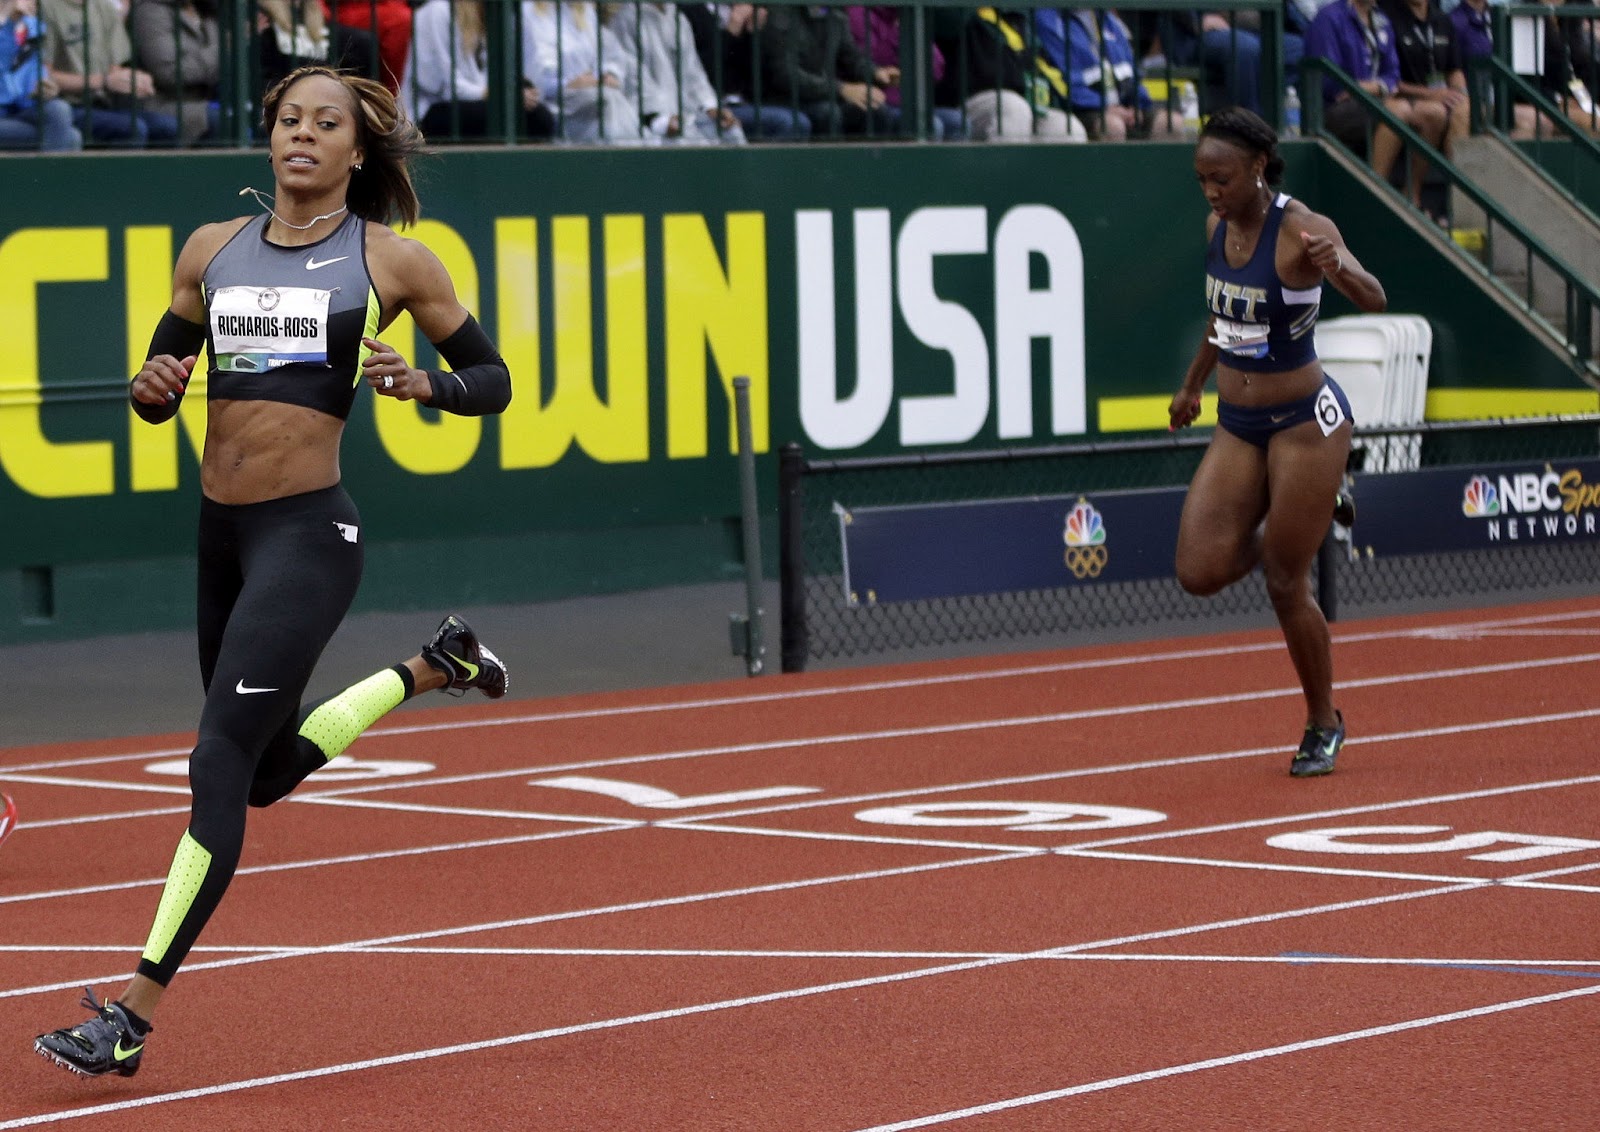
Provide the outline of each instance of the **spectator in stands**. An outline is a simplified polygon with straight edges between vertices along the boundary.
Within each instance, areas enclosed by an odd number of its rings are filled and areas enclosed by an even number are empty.
[[[414,13],[410,54],[401,88],[401,101],[409,116],[429,139],[483,138],[489,135],[487,49],[484,0],[427,0]],[[523,137],[548,140],[555,132],[554,116],[542,100],[538,87],[521,79],[522,120],[519,125]]]
[[[1362,90],[1383,102],[1383,106],[1408,126],[1432,140],[1443,131],[1443,123],[1435,113],[1408,99],[1397,97],[1400,72],[1394,30],[1389,18],[1376,8],[1375,0],[1337,0],[1320,11],[1309,30],[1306,42],[1306,56],[1329,60],[1353,78]],[[1330,76],[1324,79],[1320,93],[1307,92],[1303,98],[1320,97],[1324,101],[1324,127],[1353,150],[1364,152],[1371,129],[1370,162],[1377,175],[1388,180],[1402,149],[1402,138],[1385,125],[1371,120],[1365,107]],[[1416,164],[1410,179],[1410,199],[1420,207],[1421,177]]]
[[[324,63],[365,76],[374,75],[378,69],[378,52],[376,39],[368,32],[339,25],[329,26],[320,0],[255,0],[257,15],[257,47],[261,89],[267,89],[299,66]]]
[[[760,43],[761,80],[775,101],[793,103],[810,119],[813,136],[867,135],[884,136],[898,133],[899,113],[887,104],[886,88],[899,83],[898,67],[877,67],[852,38],[847,17],[842,9],[785,5],[769,10]]]
[[[215,132],[219,120],[220,34],[216,16],[216,0],[137,0],[131,10],[128,27],[137,65],[152,75],[157,90],[147,109],[174,116],[178,120],[180,141],[186,145]]]
[[[74,121],[89,143],[143,148],[148,143],[169,144],[177,139],[178,127],[175,117],[150,111],[144,105],[155,93],[154,81],[150,73],[131,67],[132,48],[125,26],[129,0],[39,0],[39,12],[45,31],[46,64],[63,97],[75,104]]]
[[[1138,62],[1128,28],[1113,10],[1081,8],[1077,9],[1038,9],[1033,13],[1039,54],[1067,78],[1071,111],[1087,129],[1092,140],[1124,141],[1130,138],[1170,138],[1182,136],[1182,119],[1166,107],[1157,108],[1143,87]]]
[[[31,0],[0,0],[0,148],[51,151],[82,149],[82,135],[73,122],[72,107],[60,97],[44,62],[43,46],[44,34]]]
[[[1469,66],[1472,60],[1492,55],[1494,50],[1489,0],[1460,0],[1450,15],[1464,66]],[[1532,105],[1516,101],[1513,106],[1511,136],[1515,138],[1534,138],[1539,132],[1538,113]],[[1492,104],[1493,94],[1492,84],[1484,82],[1477,92],[1478,97]]]
[[[333,19],[340,25],[365,31],[377,40],[381,74],[375,76],[393,92],[397,92],[401,76],[405,70],[411,41],[414,0],[322,0],[330,8]]]
[[[1179,66],[1200,66],[1205,70],[1207,87],[1220,90],[1224,101],[1260,112],[1263,86],[1259,13],[1243,10],[1235,12],[1211,11],[1176,11],[1159,26],[1167,61]],[[1282,42],[1282,69],[1291,84],[1298,72],[1305,47],[1302,36],[1286,27]]]
[[[1463,63],[1451,20],[1438,7],[1434,0],[1382,0],[1382,5],[1394,29],[1399,67],[1398,97],[1412,105],[1416,130],[1427,140],[1449,156],[1456,142],[1470,133],[1470,103]],[[1420,203],[1426,163],[1419,155],[1413,157],[1412,177],[1414,198]],[[1429,207],[1429,214],[1437,221],[1448,226],[1443,211]]]
[[[596,5],[588,0],[523,0],[523,75],[540,90],[541,99],[555,114],[558,136],[570,141],[638,142],[655,137],[645,134],[636,108],[637,80],[633,60],[623,53],[614,35],[601,22]]]
[[[662,139],[686,142],[744,144],[745,136],[736,115],[722,103],[695,51],[693,30],[688,20],[674,5],[656,2],[617,5],[608,22],[628,60],[640,60],[641,118],[646,128]]]
[[[810,136],[811,120],[794,106],[774,102],[766,88],[759,89],[759,39],[764,33],[768,10],[748,4],[721,5],[690,2],[679,7],[693,30],[696,51],[708,76],[749,140],[797,140]]]
[[[1539,0],[1552,9],[1545,22],[1543,70],[1540,85],[1544,92],[1563,109],[1569,119],[1580,128],[1592,134],[1600,133],[1600,114],[1589,82],[1596,72],[1595,46],[1591,21],[1578,18],[1557,18],[1554,10],[1562,6],[1565,0]]]
[[[1029,25],[1027,12],[984,8],[973,10],[946,10],[936,22],[935,39],[946,58],[959,62],[948,69],[934,96],[940,104],[953,99],[964,109],[970,137],[980,140],[1087,142],[1087,130],[1067,112],[1069,89],[1065,75],[1030,48],[1026,32]]]
[[[901,47],[900,30],[900,7],[884,5],[849,7],[847,11],[852,37],[876,68],[899,72]],[[930,117],[930,136],[938,140],[965,137],[966,126],[963,114],[958,107],[933,105]],[[925,74],[928,90],[934,90],[945,72],[946,61],[938,46],[929,43],[929,59],[925,63]],[[897,112],[902,110],[902,86],[897,82],[884,88],[886,105]],[[902,129],[908,133],[914,133],[913,126],[902,119]]]

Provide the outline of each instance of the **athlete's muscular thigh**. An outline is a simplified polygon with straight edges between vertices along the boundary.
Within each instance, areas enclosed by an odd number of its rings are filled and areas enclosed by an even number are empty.
[[[296,710],[320,654],[343,618],[360,582],[361,548],[342,537],[332,516],[348,524],[358,521],[352,508],[298,516],[263,532],[248,550],[244,584],[225,631],[214,678],[200,721],[201,734],[220,734],[257,756]]]
[[[1262,561],[1269,585],[1286,584],[1307,573],[1330,526],[1335,499],[1345,470],[1350,446],[1351,425],[1347,420],[1326,437],[1316,421],[1300,424],[1273,437],[1268,452],[1269,509],[1263,530]]]
[[[1219,428],[1216,432],[1194,476],[1185,499],[1178,536],[1176,562],[1179,579],[1192,592],[1211,592],[1242,577],[1254,564],[1254,536],[1267,507],[1267,460],[1261,449]]]

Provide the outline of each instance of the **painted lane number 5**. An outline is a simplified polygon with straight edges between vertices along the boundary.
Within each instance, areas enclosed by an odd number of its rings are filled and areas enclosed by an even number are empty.
[[[1387,826],[1344,827],[1282,834],[1267,838],[1267,844],[1277,848],[1302,852],[1379,855],[1430,853],[1465,853],[1469,860],[1496,862],[1516,862],[1573,852],[1600,850],[1600,841],[1566,837],[1522,834],[1499,831],[1473,832],[1426,840],[1431,835],[1449,834],[1452,827],[1432,825],[1393,825]],[[1473,852],[1500,844],[1517,846],[1490,852]],[[1408,840],[1384,840],[1403,837]]]

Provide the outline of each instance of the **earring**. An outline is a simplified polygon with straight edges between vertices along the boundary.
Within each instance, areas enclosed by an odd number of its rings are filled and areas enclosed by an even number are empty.
[[[353,172],[360,172],[362,168],[362,164],[358,163],[353,166]]]

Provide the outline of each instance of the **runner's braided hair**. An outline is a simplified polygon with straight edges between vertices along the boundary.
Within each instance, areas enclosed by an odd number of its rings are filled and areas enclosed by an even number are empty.
[[[340,83],[352,98],[357,141],[364,155],[360,168],[352,172],[345,203],[352,213],[369,221],[386,224],[396,220],[407,226],[416,224],[420,214],[420,203],[412,182],[408,162],[414,157],[425,152],[423,136],[401,110],[393,94],[379,82],[330,67],[313,65],[297,68],[268,89],[262,101],[263,126],[270,136],[282,101],[293,84],[304,78],[321,75]]]
[[[1237,145],[1253,155],[1259,154],[1267,158],[1263,177],[1268,185],[1275,187],[1281,182],[1286,163],[1278,152],[1278,136],[1266,121],[1250,110],[1235,106],[1222,109],[1212,114],[1200,132],[1201,138],[1215,138]]]

